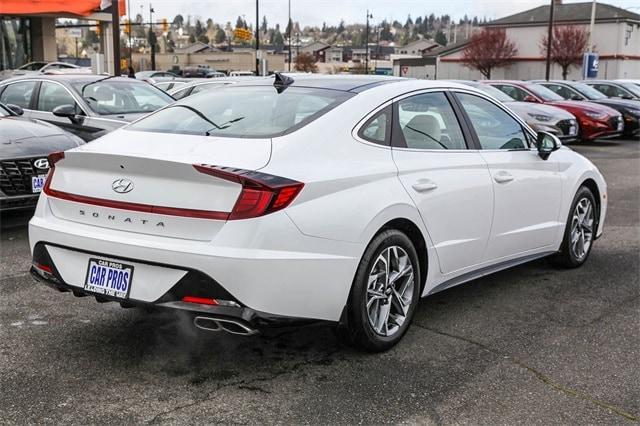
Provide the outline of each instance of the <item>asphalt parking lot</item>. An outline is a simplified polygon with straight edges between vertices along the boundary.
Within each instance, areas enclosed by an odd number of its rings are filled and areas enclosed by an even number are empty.
[[[541,260],[454,288],[421,301],[412,329],[397,347],[380,355],[361,354],[339,344],[330,328],[322,327],[272,331],[253,338],[195,331],[187,320],[174,314],[150,313],[56,292],[33,281],[27,273],[30,263],[26,224],[29,214],[2,215],[0,285],[0,423],[195,423],[282,423],[291,424],[364,423],[483,424],[542,423],[595,423],[618,424],[640,421],[640,140],[613,140],[574,146],[598,165],[608,181],[610,202],[604,237],[597,241],[587,265],[577,270],[558,270]]]

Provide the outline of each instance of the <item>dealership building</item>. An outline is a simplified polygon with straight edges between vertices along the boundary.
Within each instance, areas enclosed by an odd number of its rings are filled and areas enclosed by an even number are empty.
[[[594,30],[592,35],[595,51],[599,56],[599,65],[598,78],[614,79],[631,78],[640,78],[640,14],[603,3],[596,3],[596,9]],[[545,74],[546,58],[541,49],[542,39],[547,35],[550,6],[545,5],[489,22],[483,27],[505,29],[508,39],[515,43],[518,53],[509,67],[492,69],[492,79],[529,79],[544,78]],[[462,53],[467,43],[462,43],[439,52],[437,67],[437,79],[483,79],[481,73],[465,66],[462,61]],[[564,4],[556,0],[554,11],[554,26],[577,25],[589,30],[592,7],[593,2],[573,3]],[[572,67],[567,79],[582,79],[582,67]],[[554,64],[551,70],[551,79],[562,79],[561,67]]]
[[[0,0],[0,70],[17,68],[31,61],[58,61],[58,55],[56,43],[56,18],[63,18],[80,19],[86,21],[95,21],[96,25],[100,26],[100,43],[97,49],[103,62],[100,69],[113,73],[114,69],[113,58],[111,0],[72,0],[68,1],[54,0]],[[124,0],[119,0],[119,15],[124,15],[126,10]]]

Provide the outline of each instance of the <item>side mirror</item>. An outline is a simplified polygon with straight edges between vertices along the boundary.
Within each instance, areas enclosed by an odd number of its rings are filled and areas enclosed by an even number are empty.
[[[576,101],[581,101],[584,99],[580,96],[578,95],[574,95],[569,99]]]
[[[622,97],[622,99],[629,100],[633,100],[634,98],[633,96],[626,94],[625,93]]]
[[[78,115],[76,111],[76,106],[69,104],[63,104],[65,105],[60,105],[54,108],[52,112],[55,116],[68,118],[73,124],[81,124],[83,121],[83,117]]]
[[[6,107],[11,111],[16,114],[16,115],[21,116],[24,114],[24,110],[19,106],[14,104],[7,104]]]
[[[539,156],[543,159],[546,160],[552,152],[557,150],[562,146],[561,142],[558,137],[550,133],[541,131],[542,132],[538,132],[537,137],[536,144]]]
[[[526,95],[523,100],[524,102],[539,103],[539,102],[534,96],[530,95]]]

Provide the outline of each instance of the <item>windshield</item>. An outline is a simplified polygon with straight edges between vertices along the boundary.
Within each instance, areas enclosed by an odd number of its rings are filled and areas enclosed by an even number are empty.
[[[560,101],[564,99],[549,89],[543,86],[536,84],[531,84],[526,86],[528,90],[529,90],[537,96],[546,101]]]
[[[632,83],[622,82],[624,83],[619,83],[620,85],[633,94],[637,97],[640,97],[640,87]]]
[[[586,97],[591,100],[603,99],[607,99],[607,96],[595,89],[583,83],[573,83],[569,86],[571,87]]]
[[[85,100],[90,108],[96,113],[100,115],[105,115],[152,112],[172,102],[172,98],[160,90],[148,84],[141,82],[104,79],[93,82],[80,81],[71,83],[74,88]]]
[[[191,134],[230,137],[275,137],[295,130],[309,123],[352,96],[354,94],[332,90],[290,87],[280,93],[272,86],[226,86],[214,91],[205,91],[194,96],[190,96],[131,125],[127,129],[153,132]]]
[[[515,99],[498,89],[492,86],[484,84],[478,84],[472,86],[480,90],[502,102],[514,102]]]

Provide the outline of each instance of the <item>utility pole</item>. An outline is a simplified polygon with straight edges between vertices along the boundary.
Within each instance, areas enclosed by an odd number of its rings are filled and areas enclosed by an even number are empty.
[[[256,0],[256,31],[255,35],[256,39],[256,76],[260,75],[260,62],[261,62],[259,57],[260,43],[260,33],[259,10],[259,0]]]
[[[154,70],[156,69],[155,46],[155,35],[153,32],[153,20],[152,15],[154,11],[154,10],[151,3],[150,2],[149,9],[149,13],[150,17],[149,24],[150,25],[149,32],[149,40],[151,51],[151,69]]]
[[[554,10],[555,2],[557,0],[551,0],[550,7],[549,19],[548,28],[547,42],[546,63],[546,80],[549,81],[550,79],[551,54],[551,51],[553,32]]]
[[[112,35],[113,49],[114,71],[114,76],[120,76],[121,72],[120,55],[120,37],[119,14],[119,3],[117,0],[113,0],[111,5],[112,19]]]
[[[128,30],[129,52],[129,66],[133,67],[132,66],[132,30],[132,24],[130,10],[131,12],[130,1],[131,0],[127,0],[127,6],[128,26]]]
[[[288,39],[288,70],[291,71],[292,54],[291,33],[292,25],[288,25],[291,23],[291,0],[288,0],[288,24],[287,26],[289,30],[287,35]]]
[[[588,44],[588,52],[593,53],[593,35],[595,22],[596,10],[596,0],[593,0],[592,4],[590,22]]]
[[[365,39],[365,74],[369,74],[369,42],[368,44],[369,38],[369,19],[374,17],[369,13],[369,11],[367,8],[366,15],[366,27],[364,41]]]

